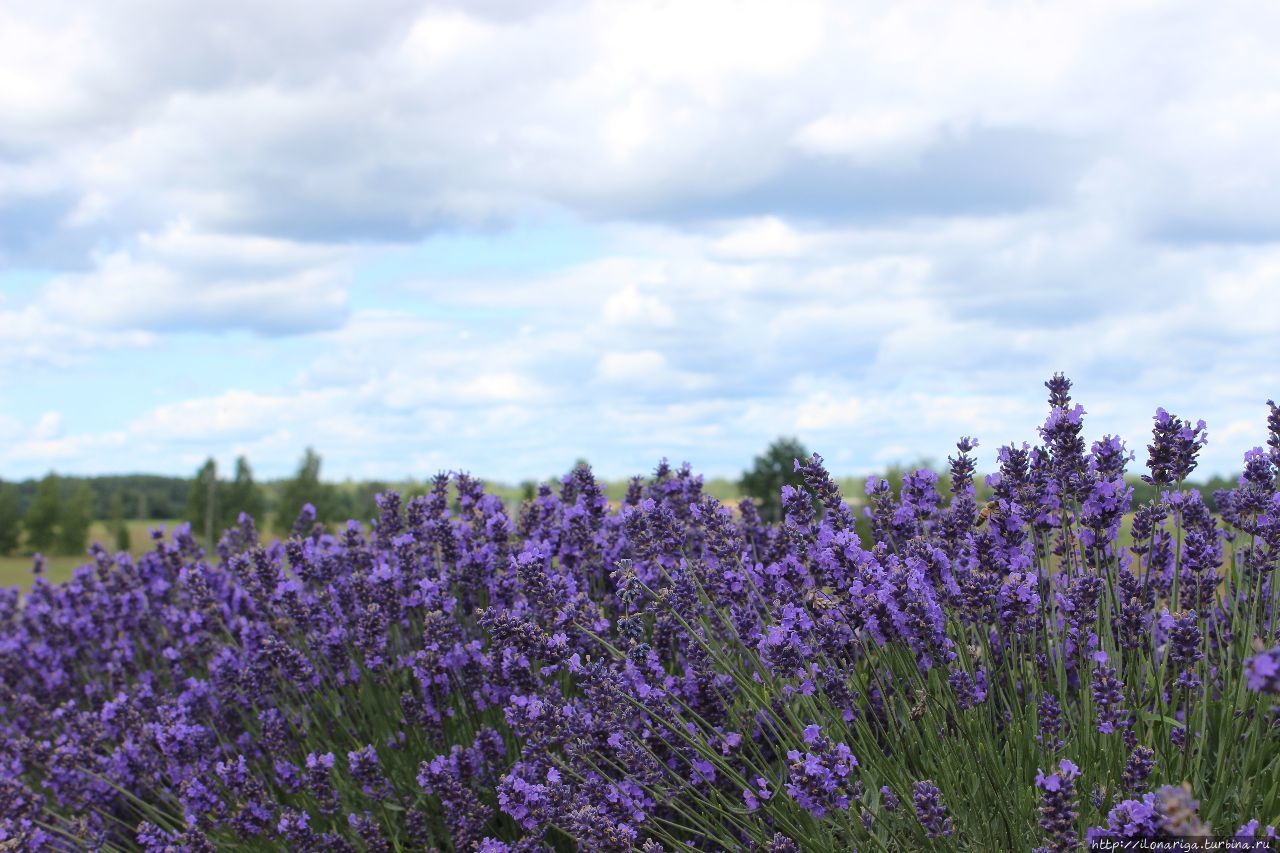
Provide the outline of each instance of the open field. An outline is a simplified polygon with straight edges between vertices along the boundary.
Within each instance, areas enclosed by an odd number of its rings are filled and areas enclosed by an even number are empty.
[[[30,587],[33,577],[31,571],[34,560],[30,554],[0,556],[0,588],[18,586],[25,590]],[[150,530],[163,525],[168,529],[178,522],[172,519],[127,520],[131,543],[130,552],[136,554],[151,548]],[[61,582],[70,578],[75,568],[88,562],[87,555],[56,555],[46,557],[46,575],[51,582]],[[89,542],[102,542],[114,550],[114,536],[107,523],[96,520],[90,528]]]

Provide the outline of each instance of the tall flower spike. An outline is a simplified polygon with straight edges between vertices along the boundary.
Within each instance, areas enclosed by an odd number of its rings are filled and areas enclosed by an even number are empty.
[[[1061,499],[1080,496],[1085,487],[1084,479],[1086,470],[1085,443],[1081,435],[1083,427],[1082,420],[1086,410],[1078,404],[1069,408],[1071,399],[1068,393],[1071,383],[1059,373],[1046,383],[1050,391],[1050,412],[1044,424],[1039,430],[1050,458],[1052,474],[1063,493]]]
[[[1145,746],[1137,746],[1132,751],[1126,763],[1122,776],[1122,783],[1125,791],[1134,794],[1141,793],[1146,786],[1146,781],[1150,776],[1155,764],[1155,750]]]
[[[1202,419],[1193,427],[1189,422],[1171,415],[1162,408],[1158,408],[1154,417],[1153,438],[1148,450],[1147,465],[1151,473],[1141,477],[1146,483],[1160,487],[1166,487],[1183,481],[1197,466],[1197,455],[1207,442],[1207,432],[1205,423]]]
[[[1079,767],[1065,757],[1059,763],[1057,772],[1046,775],[1041,770],[1037,772],[1036,785],[1041,790],[1040,819],[1039,825],[1046,833],[1052,849],[1067,851],[1076,849],[1078,842],[1076,823],[1078,815],[1078,805],[1076,800],[1075,781],[1080,775]]]
[[[1268,430],[1267,446],[1269,447],[1269,454],[1273,465],[1280,469],[1280,408],[1273,400],[1267,400],[1268,416],[1267,420]]]
[[[1097,730],[1101,733],[1108,734],[1115,732],[1123,719],[1124,682],[1118,679],[1116,669],[1101,663],[1093,672],[1091,689],[1098,720]]]
[[[794,460],[794,471],[800,473],[806,485],[815,495],[826,511],[826,517],[836,530],[852,529],[854,522],[853,515],[844,501],[838,487],[823,465],[822,457],[815,452],[803,466],[798,459]]]
[[[1035,739],[1048,751],[1052,752],[1062,748],[1065,744],[1060,735],[1063,729],[1062,714],[1062,709],[1053,693],[1045,692],[1041,697],[1038,707],[1039,717],[1039,733]]]
[[[1044,384],[1050,393],[1048,402],[1051,408],[1064,408],[1071,403],[1070,390],[1073,383],[1061,373],[1057,372],[1048,380]]]

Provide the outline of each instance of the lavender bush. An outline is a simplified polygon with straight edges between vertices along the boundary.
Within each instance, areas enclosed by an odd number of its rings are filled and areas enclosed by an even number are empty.
[[[25,600],[9,589],[0,598],[0,848],[28,850],[678,850],[1072,849],[1103,838],[1234,834],[1269,846],[1280,811],[1280,651],[1274,574],[1280,555],[1280,410],[1270,405],[1268,447],[1249,451],[1238,487],[1216,495],[1217,516],[1183,482],[1194,469],[1206,429],[1158,410],[1146,470],[1161,499],[1134,509],[1123,475],[1134,454],[1110,435],[1088,445],[1068,380],[1054,376],[1040,444],[999,448],[989,504],[975,501],[976,441],[959,441],[945,497],[932,471],[908,475],[899,494],[872,477],[862,519],[846,503],[817,456],[795,462],[806,488],[782,489],[783,522],[765,525],[750,501],[733,512],[701,493],[701,478],[663,464],[614,510],[585,466],[523,505],[515,518],[472,477],[440,475],[427,497],[381,496],[378,520],[329,533],[305,507],[288,541],[263,542],[247,515],[206,555],[184,525],[139,560],[93,548],[93,562],[59,587],[38,578]]]

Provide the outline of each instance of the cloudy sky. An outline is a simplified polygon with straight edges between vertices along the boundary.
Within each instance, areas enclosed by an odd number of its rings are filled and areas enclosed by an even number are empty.
[[[1262,2],[669,2],[217,2],[0,2],[0,477],[133,471],[189,473],[210,453],[226,464],[245,452],[261,476],[285,475],[313,444],[333,477],[421,477],[447,467],[507,481],[559,472],[584,456],[606,477],[648,471],[662,455],[712,474],[735,474],[775,435],[796,434],[842,474],[946,453],[960,434],[979,435],[986,468],[998,443],[1032,438],[1044,415],[1043,380],[1056,369],[1074,378],[1091,437],[1119,432],[1140,455],[1156,405],[1210,424],[1202,471],[1228,472],[1264,435],[1265,400],[1280,392],[1280,5]]]

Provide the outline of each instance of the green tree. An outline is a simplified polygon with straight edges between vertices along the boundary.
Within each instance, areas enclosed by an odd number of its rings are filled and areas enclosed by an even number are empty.
[[[246,457],[241,455],[236,461],[234,478],[226,490],[225,508],[220,526],[224,529],[234,525],[241,513],[246,513],[259,523],[263,523],[265,505],[261,488],[254,480],[252,470]]]
[[[531,501],[535,499],[537,494],[538,483],[533,480],[523,480],[519,485],[521,497],[521,501]]]
[[[131,538],[129,528],[125,520],[124,500],[121,492],[117,491],[112,493],[108,503],[108,511],[109,527],[115,543],[115,550],[127,553],[131,548]]]
[[[32,502],[27,511],[24,520],[28,546],[38,552],[49,553],[58,539],[58,526],[61,507],[59,479],[55,473],[50,473],[39,482]]]
[[[59,516],[57,542],[58,548],[63,554],[82,554],[88,545],[89,531],[93,517],[93,492],[87,481],[80,479],[75,484],[68,499],[63,503]]]
[[[316,509],[317,518],[322,521],[332,519],[334,512],[333,487],[320,481],[321,456],[309,446],[305,451],[295,476],[282,484],[276,514],[276,528],[284,533],[290,530],[304,504],[311,503]]]
[[[776,522],[782,519],[780,491],[783,485],[801,486],[803,482],[799,474],[794,471],[794,460],[805,460],[810,456],[798,439],[790,437],[779,437],[763,453],[755,458],[752,468],[744,473],[739,483],[742,492],[755,500],[762,516],[765,520]]]
[[[216,461],[210,456],[200,468],[191,484],[186,504],[186,515],[194,530],[203,535],[204,541],[211,546],[215,540],[215,527],[218,520],[219,490]]]
[[[12,553],[17,547],[19,543],[21,518],[18,505],[17,487],[12,484],[0,482],[0,556]]]

